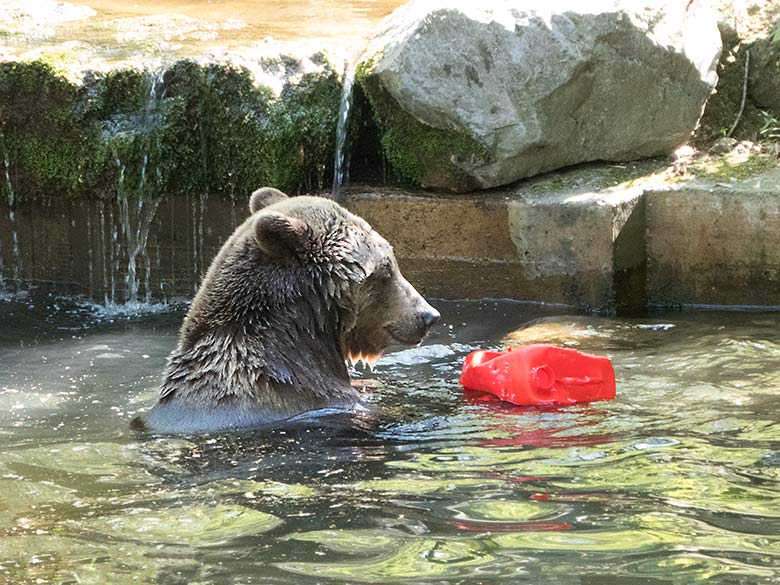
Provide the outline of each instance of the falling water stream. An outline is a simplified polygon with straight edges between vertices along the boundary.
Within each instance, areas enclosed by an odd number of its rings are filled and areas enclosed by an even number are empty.
[[[338,198],[340,190],[343,184],[348,183],[349,177],[349,165],[346,148],[349,115],[352,103],[352,98],[355,73],[355,64],[348,62],[345,66],[343,78],[343,84],[337,121],[336,144],[334,167],[334,178],[332,190],[332,194],[334,198]]]
[[[0,141],[3,145],[3,153],[5,188],[8,207],[8,213],[11,236],[12,271],[9,277],[18,285],[21,275],[21,258],[19,248],[18,237],[15,214],[16,198],[10,174],[10,164],[8,152],[5,148],[4,137],[0,133]],[[5,288],[5,268],[0,254],[0,292]]]
[[[118,170],[117,188],[117,202],[119,214],[119,233],[114,232],[115,245],[118,245],[118,235],[123,236],[126,255],[125,283],[124,302],[131,308],[138,308],[141,278],[138,272],[138,261],[142,258],[145,266],[145,303],[151,302],[151,292],[149,282],[150,262],[146,251],[150,229],[160,202],[160,194],[157,185],[150,184],[150,180],[159,182],[159,172],[155,169],[150,169],[150,159],[155,153],[156,146],[152,137],[157,123],[156,114],[164,92],[162,87],[164,68],[161,67],[157,73],[150,75],[148,96],[139,125],[135,130],[135,139],[142,141],[144,151],[137,190],[135,194],[129,194],[124,187],[126,168],[117,155],[115,162]],[[112,283],[111,303],[116,303],[115,288]],[[117,248],[115,258],[119,257],[120,249]]]

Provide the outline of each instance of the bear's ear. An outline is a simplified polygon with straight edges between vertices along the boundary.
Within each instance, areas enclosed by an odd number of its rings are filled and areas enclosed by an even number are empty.
[[[290,217],[279,212],[269,211],[258,216],[254,223],[255,237],[262,251],[272,258],[282,258],[294,256],[299,256],[305,251],[309,237],[310,228],[305,222],[299,219]]]
[[[255,191],[250,197],[249,206],[250,213],[252,214],[265,207],[283,200],[288,199],[287,195],[277,189],[269,187],[265,187]]]

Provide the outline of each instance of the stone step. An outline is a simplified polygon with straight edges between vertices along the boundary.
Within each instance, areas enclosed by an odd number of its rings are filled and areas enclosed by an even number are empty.
[[[401,267],[409,279],[428,296],[448,298],[494,297],[563,305],[589,311],[639,310],[649,306],[695,305],[780,307],[780,170],[775,169],[744,180],[725,183],[698,181],[675,183],[629,180],[610,187],[596,188],[579,173],[568,185],[566,176],[558,174],[543,183],[479,195],[440,195],[357,188],[345,194],[342,203],[367,220],[394,245]],[[134,234],[139,220],[134,207],[125,225],[116,201],[48,199],[17,202],[11,215],[7,201],[0,202],[0,255],[6,288],[12,288],[17,277],[23,282],[51,283],[57,290],[86,293],[98,300],[126,301],[125,279],[130,258],[127,233]],[[140,300],[146,299],[146,280],[152,300],[191,296],[214,254],[247,212],[243,199],[168,197],[162,199],[150,224],[147,248],[135,258]]]

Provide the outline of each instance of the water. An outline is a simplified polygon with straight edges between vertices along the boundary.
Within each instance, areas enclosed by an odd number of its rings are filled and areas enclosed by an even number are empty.
[[[10,165],[8,153],[5,146],[5,141],[2,132],[0,132],[0,142],[3,146],[4,182],[4,188],[8,209],[9,221],[11,232],[12,271],[6,276],[2,258],[0,258],[0,291],[5,290],[5,278],[11,279],[18,287],[21,271],[21,259],[18,242],[18,236],[15,219],[15,207],[16,199],[13,185],[10,174]]]
[[[117,182],[116,197],[119,225],[114,227],[112,235],[114,243],[114,268],[112,272],[111,300],[106,299],[106,305],[116,305],[116,275],[119,269],[118,265],[120,254],[124,250],[126,257],[126,266],[124,270],[125,289],[123,299],[126,304],[134,307],[140,304],[139,292],[141,284],[141,277],[138,271],[139,259],[145,263],[145,302],[150,304],[152,295],[149,278],[150,272],[150,262],[147,252],[147,244],[151,227],[160,203],[160,171],[149,161],[159,158],[159,145],[155,139],[155,130],[158,124],[157,115],[160,101],[164,95],[163,84],[164,68],[160,68],[156,73],[149,74],[149,88],[142,115],[137,125],[115,129],[105,129],[106,133],[117,132],[132,136],[134,141],[138,141],[144,153],[139,173],[139,179],[136,192],[128,194],[125,184],[126,167],[122,162],[120,157],[115,151],[115,164],[117,168]],[[101,238],[103,220],[101,209]],[[120,236],[124,243],[119,242]]]
[[[354,82],[355,72],[355,64],[346,63],[343,77],[343,84],[337,121],[336,146],[334,166],[334,180],[332,190],[332,195],[337,199],[342,186],[348,179],[348,163],[346,159],[346,142],[349,116],[352,100],[352,90]]]
[[[262,39],[266,37],[283,40],[326,38],[339,42],[346,39],[363,38],[376,22],[403,4],[405,0],[318,0],[314,2],[303,2],[296,0],[165,0],[154,2],[123,2],[119,0],[72,0],[72,4],[89,6],[97,12],[93,19],[99,22],[121,18],[141,18],[164,14],[174,14],[204,22],[235,23],[234,27],[225,27],[218,37],[224,43],[232,29],[232,34],[252,39]]]
[[[776,583],[780,578],[780,368],[780,314],[671,313],[638,320],[554,317],[528,305],[505,303],[438,303],[444,318],[423,347],[390,352],[367,378],[377,416],[229,436],[162,438],[134,433],[129,422],[154,403],[157,381],[168,352],[174,347],[181,310],[130,319],[95,312],[65,299],[34,296],[0,304],[0,556],[0,583],[559,583],[563,584]],[[506,409],[469,400],[456,383],[462,357],[476,347],[496,347],[511,329],[538,317],[543,319],[512,338],[517,342],[553,341],[611,355],[619,382],[617,401],[557,409]]]
[[[358,51],[379,20],[403,4],[405,0],[319,0],[315,1],[285,0],[170,0],[130,2],[119,0],[73,0],[54,7],[42,2],[34,3],[11,0],[8,10],[18,18],[6,24],[7,32],[3,50],[10,54],[23,55],[30,51],[54,55],[58,61],[63,50],[97,62],[136,61],[154,55],[168,59],[241,53],[248,48],[262,52],[262,47],[269,39],[279,48],[309,48],[311,53],[323,50],[334,56],[345,56]]]

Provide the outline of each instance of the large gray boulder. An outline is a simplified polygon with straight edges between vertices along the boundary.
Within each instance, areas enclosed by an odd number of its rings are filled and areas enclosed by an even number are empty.
[[[383,132],[384,146],[389,160],[402,175],[422,185],[458,191],[494,187],[565,166],[594,160],[625,161],[668,153],[688,140],[716,83],[721,44],[716,15],[697,0],[479,0],[412,0],[384,20],[358,67],[357,77],[368,96]]]

